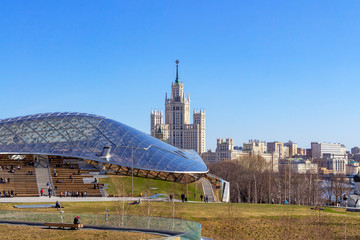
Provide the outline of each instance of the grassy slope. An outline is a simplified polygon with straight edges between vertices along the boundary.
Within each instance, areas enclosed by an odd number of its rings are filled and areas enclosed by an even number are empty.
[[[160,194],[164,194],[168,196],[172,193],[174,194],[175,198],[180,199],[181,194],[184,193],[186,194],[186,185],[184,184],[174,183],[161,180],[157,180],[137,177],[134,177],[134,196],[139,196],[140,193],[142,193],[144,197],[146,193],[148,195]],[[131,196],[131,177],[123,176],[109,175],[109,178],[101,178],[99,182],[109,184],[108,189],[106,190],[108,194],[116,195],[121,196]],[[200,200],[200,194],[202,193],[202,189],[201,184],[197,183],[192,183],[188,185],[188,200],[191,201],[195,200],[194,195],[195,191],[195,184],[196,184],[197,199],[196,200]]]
[[[216,204],[194,203],[176,203],[176,217],[186,219],[198,221],[202,224],[202,235],[217,239],[345,239],[345,232],[348,239],[357,239],[360,234],[360,213],[355,213],[345,212],[343,209],[327,208],[323,211],[315,211],[305,206],[264,205],[252,204]],[[63,203],[66,214],[77,213],[94,213],[103,215],[106,207],[110,208],[112,215],[119,214],[120,202],[100,202],[92,203]],[[126,214],[133,215],[147,215],[148,211],[153,216],[171,217],[171,203],[163,202],[150,202],[150,204],[144,203],[137,205],[126,205]],[[0,204],[0,209],[12,209],[12,204]],[[56,212],[56,209],[47,209],[42,211],[47,211]]]

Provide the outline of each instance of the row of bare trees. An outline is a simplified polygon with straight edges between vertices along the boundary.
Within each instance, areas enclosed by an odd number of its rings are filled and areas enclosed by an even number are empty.
[[[290,164],[284,165],[279,172],[274,172],[272,167],[265,159],[260,156],[254,155],[250,155],[235,161],[226,161],[209,165],[210,172],[230,182],[230,190],[231,202],[256,203],[282,203],[308,205],[317,205],[327,203],[332,200],[339,201],[343,195],[348,193],[350,189],[347,179],[343,176],[335,176],[325,179],[321,175],[308,173],[304,174],[298,174],[293,171]]]

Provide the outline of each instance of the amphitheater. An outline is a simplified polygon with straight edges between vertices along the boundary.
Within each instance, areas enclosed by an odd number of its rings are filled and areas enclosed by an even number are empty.
[[[188,182],[193,182],[207,175],[208,170],[206,165],[198,154],[193,150],[178,149],[166,143],[119,122],[101,116],[83,113],[64,112],[37,114],[0,120],[0,190],[1,198],[44,198],[44,196],[59,197],[106,197],[106,192],[103,185],[97,180],[108,173],[156,179],[181,183]],[[212,188],[209,182],[207,189],[212,193]]]
[[[2,184],[0,189],[8,195],[8,191],[13,191],[13,195],[18,197],[37,196],[41,195],[41,188],[46,195],[50,187],[54,195],[67,192],[86,192],[87,196],[104,196],[100,186],[94,186],[94,175],[106,173],[110,171],[118,174],[139,176],[177,182],[186,181],[193,181],[207,173],[207,167],[199,155],[194,150],[180,150],[128,126],[110,119],[91,114],[77,113],[46,113],[0,120],[0,136],[1,178],[6,179],[10,178],[10,182]]]

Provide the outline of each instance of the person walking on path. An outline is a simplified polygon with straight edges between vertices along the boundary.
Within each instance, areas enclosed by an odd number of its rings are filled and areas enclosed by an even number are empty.
[[[203,195],[201,193],[200,198],[202,202],[203,200]]]
[[[52,189],[50,187],[48,190],[48,195],[50,199],[52,194]]]
[[[41,196],[43,196],[44,191],[43,190],[42,188],[40,191]]]
[[[185,200],[185,194],[183,192],[181,195],[182,202],[186,201]]]

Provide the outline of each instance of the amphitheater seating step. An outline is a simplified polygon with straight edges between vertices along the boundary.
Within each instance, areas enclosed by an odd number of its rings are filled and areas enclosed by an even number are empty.
[[[7,196],[28,197],[34,197],[38,196],[37,186],[36,181],[35,171],[32,160],[26,158],[19,160],[10,159],[5,155],[0,161],[0,191],[1,197]],[[13,192],[13,194],[10,193]]]
[[[55,159],[50,159],[50,171],[52,176],[54,187],[56,190],[56,196],[64,195],[66,191],[67,192],[73,192],[81,194],[86,192],[86,195],[90,197],[100,197],[103,195],[100,191],[101,185],[94,182],[95,178],[88,172],[95,169],[86,169],[84,170],[79,167],[79,163],[83,165],[81,161],[76,161],[76,159],[65,159],[67,160],[53,158]]]

